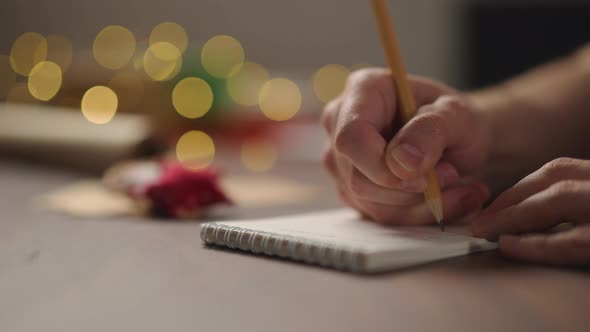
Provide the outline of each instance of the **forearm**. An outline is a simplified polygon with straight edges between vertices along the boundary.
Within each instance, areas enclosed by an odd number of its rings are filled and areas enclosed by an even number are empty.
[[[488,160],[481,175],[491,185],[494,192],[501,190],[538,168],[547,161],[563,156],[582,158],[590,158],[590,140],[587,136],[590,132],[590,47],[571,56],[544,66],[492,88],[472,93],[468,96],[487,124],[489,129]]]

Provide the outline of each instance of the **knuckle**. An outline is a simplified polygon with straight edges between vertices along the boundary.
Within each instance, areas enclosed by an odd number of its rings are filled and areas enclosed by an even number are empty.
[[[553,160],[545,164],[542,168],[542,176],[552,179],[558,179],[564,175],[564,172],[575,166],[576,160],[572,158],[561,157]]]
[[[438,101],[443,109],[450,111],[457,112],[462,112],[466,110],[466,104],[464,100],[464,99],[459,96],[455,95],[444,95],[440,97],[439,96]]]
[[[444,115],[438,112],[432,112],[416,118],[414,122],[414,128],[418,131],[420,135],[426,135],[435,139],[440,139],[445,137],[447,132],[446,127],[444,124]]]
[[[439,107],[438,112],[441,116],[441,120],[443,120],[443,123],[457,123],[465,119],[468,114],[466,105],[462,98],[458,96],[446,95],[439,98],[437,105]]]
[[[350,74],[347,79],[347,86],[350,87],[360,88],[365,87],[373,87],[376,85],[380,85],[383,81],[387,82],[390,78],[390,74],[388,70],[380,68],[365,68],[354,71]]]
[[[575,195],[579,193],[580,193],[581,189],[582,189],[580,183],[574,180],[564,180],[566,181],[561,181],[555,184],[550,188],[556,196],[571,195]]]

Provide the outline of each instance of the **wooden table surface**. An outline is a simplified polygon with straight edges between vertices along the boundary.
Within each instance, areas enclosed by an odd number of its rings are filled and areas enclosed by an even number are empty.
[[[199,238],[199,223],[168,222],[130,218],[110,220],[83,220],[37,210],[31,203],[32,198],[79,178],[72,173],[12,162],[2,161],[0,165],[0,331],[12,332],[53,331],[141,331],[437,331],[590,331],[590,279],[587,271],[523,265],[506,261],[495,252],[449,260],[421,267],[373,276],[359,276],[273,259],[203,247]],[[270,209],[235,209],[232,213],[240,217],[269,215],[326,208],[337,206],[335,195],[318,166],[288,166],[278,171],[294,179],[318,185],[326,192],[310,203]]]

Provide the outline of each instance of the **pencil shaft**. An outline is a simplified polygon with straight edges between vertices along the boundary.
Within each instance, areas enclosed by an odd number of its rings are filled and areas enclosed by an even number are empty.
[[[370,0],[373,10],[382,45],[385,53],[386,61],[392,73],[392,77],[401,108],[402,122],[406,123],[416,114],[416,107],[411,88],[407,79],[407,75],[394,29],[385,0]],[[443,209],[440,188],[437,177],[433,170],[429,170],[427,177],[427,187],[424,193],[426,203],[436,219],[441,225],[441,229],[445,230],[442,222],[443,214]]]
[[[371,0],[379,34],[385,53],[385,57],[392,74],[398,94],[403,119],[405,124],[415,115],[416,109],[415,103],[409,83],[407,79],[407,74],[398,44],[397,39],[387,6],[384,0]]]

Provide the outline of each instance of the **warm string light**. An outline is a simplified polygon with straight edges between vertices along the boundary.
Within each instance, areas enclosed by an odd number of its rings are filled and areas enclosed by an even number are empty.
[[[46,38],[48,47],[47,60],[56,63],[61,69],[65,74],[71,65],[73,56],[73,47],[72,43],[69,39],[64,36],[58,35],[48,35]]]
[[[240,158],[244,166],[249,170],[255,172],[265,172],[271,170],[274,166],[277,160],[278,153],[275,145],[269,142],[257,140],[248,140],[242,144],[240,151]]]
[[[134,54],[136,49],[136,40],[133,34],[127,29],[121,26],[112,25],[105,28],[98,33],[93,44],[93,53],[94,57],[99,64],[105,68],[110,69],[119,69],[125,66],[130,60]]]
[[[285,121],[291,119],[300,109],[302,101],[301,93],[298,86],[290,80],[285,78],[274,78],[264,83],[260,91],[259,98],[259,106],[263,114],[271,120],[280,121]]]
[[[148,47],[143,58],[143,68],[146,74],[154,81],[166,81],[171,79],[178,74],[182,66],[182,56],[180,51],[172,44],[168,42],[156,42]]]
[[[120,70],[132,62],[133,68],[115,73],[107,86],[96,86],[87,90],[79,104],[86,119],[94,124],[104,124],[112,120],[118,109],[130,110],[137,106],[144,97],[144,83],[136,71],[144,71],[152,81],[169,81],[179,74],[183,63],[183,54],[188,48],[188,37],[184,28],[173,22],[162,22],[152,29],[144,52],[137,51],[137,43],[134,35],[127,29],[121,26],[108,26],[98,33],[93,44],[93,54],[96,61],[106,69]],[[258,105],[264,115],[273,121],[287,121],[297,114],[302,104],[302,94],[297,84],[286,78],[271,78],[268,72],[262,65],[252,62],[245,62],[245,54],[241,43],[233,37],[225,35],[217,35],[208,40],[203,46],[201,52],[201,63],[205,71],[214,78],[224,79],[228,95],[236,105],[249,107]],[[0,97],[15,102],[31,102],[51,100],[60,90],[64,72],[71,66],[73,46],[70,40],[61,35],[50,35],[46,37],[36,33],[29,32],[20,36],[13,44],[10,57],[0,55]],[[214,91],[204,78],[188,77],[177,82],[171,92],[171,102],[178,114],[191,120],[205,115],[213,105]],[[215,157],[215,146],[210,136],[201,131],[188,131],[176,143],[177,159],[190,168],[199,168],[209,166]],[[312,79],[314,94],[324,103],[336,97],[342,92],[350,70],[341,65],[329,64],[315,72]],[[255,172],[263,172],[272,169],[276,163],[278,154],[277,146],[267,141],[248,140],[240,147],[240,159],[245,168]],[[27,84],[17,82],[16,73],[28,77]],[[358,68],[368,66],[363,64]]]
[[[28,79],[28,89],[31,95],[37,99],[43,101],[48,101],[54,97],[58,92],[62,83],[62,70],[56,63],[48,61],[42,61],[37,63],[30,73]]]
[[[149,46],[159,42],[167,42],[175,46],[181,54],[185,52],[188,46],[188,36],[184,28],[178,24],[173,22],[163,22],[154,27],[150,34],[149,39]]]
[[[105,86],[95,86],[86,91],[81,102],[81,109],[84,116],[89,122],[96,124],[105,124],[111,121],[117,111],[118,103],[118,98],[114,91]]]
[[[235,103],[244,106],[255,106],[258,102],[258,96],[263,85],[270,77],[267,71],[262,65],[251,62],[246,62],[242,65],[237,65],[231,72],[226,84],[229,95]]]
[[[46,38],[39,34],[34,32],[25,32],[16,39],[11,48],[10,59],[13,70],[17,73],[23,76],[27,77],[36,64],[46,59],[48,51],[48,46]]]
[[[244,49],[238,40],[228,35],[217,35],[208,40],[203,46],[201,54],[201,62],[205,70],[211,75],[217,78],[225,78],[229,77],[231,73],[242,65],[245,59]]]
[[[213,91],[207,82],[199,78],[193,77],[189,77],[178,82],[174,88],[172,94],[172,102],[174,107],[179,114],[187,118],[193,119],[201,117],[209,111],[213,103]]]
[[[181,136],[176,145],[176,154],[177,158],[182,165],[187,168],[197,170],[208,166],[213,162],[215,154],[215,146],[213,141],[209,135],[202,131],[193,130],[187,132]]]
[[[319,69],[313,76],[313,88],[317,98],[324,103],[327,103],[341,94],[344,89],[350,71],[345,66],[334,64],[329,64]]]

